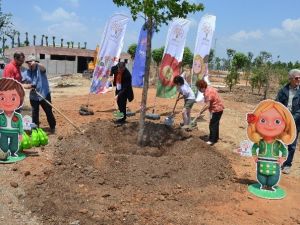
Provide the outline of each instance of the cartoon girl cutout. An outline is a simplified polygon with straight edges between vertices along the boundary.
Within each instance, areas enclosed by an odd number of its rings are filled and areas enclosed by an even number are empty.
[[[203,58],[198,54],[194,57],[193,66],[193,73],[195,77],[196,75],[197,80],[200,79],[202,79],[202,77],[205,73],[206,72],[206,68]]]
[[[1,156],[0,160],[6,160],[9,155],[13,157],[18,157],[17,153],[19,149],[19,143],[22,139],[23,129],[22,115],[14,111],[20,108],[23,104],[25,93],[23,88],[20,83],[13,79],[8,78],[4,78],[0,80],[0,108],[3,112],[0,113],[0,140]]]
[[[273,100],[266,100],[259,103],[253,113],[247,114],[247,118],[248,126],[247,130],[248,138],[254,143],[252,147],[252,156],[257,165],[257,179],[261,186],[260,189],[270,191],[275,191],[274,186],[279,182],[281,173],[280,167],[287,157],[288,152],[285,146],[291,144],[294,140],[296,136],[296,126],[292,115],[286,107],[280,103]]]

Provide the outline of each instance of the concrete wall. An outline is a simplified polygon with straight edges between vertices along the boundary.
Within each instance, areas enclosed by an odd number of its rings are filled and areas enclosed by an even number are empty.
[[[77,73],[77,58],[76,61],[54,60],[46,59],[44,60],[40,60],[40,61],[46,68],[48,76],[55,76],[65,74],[72,74]]]

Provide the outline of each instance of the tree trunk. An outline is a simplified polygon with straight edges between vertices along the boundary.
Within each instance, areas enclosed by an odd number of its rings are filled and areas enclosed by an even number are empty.
[[[138,145],[143,146],[144,144],[143,135],[144,137],[145,125],[146,106],[147,104],[147,95],[149,84],[150,65],[151,59],[151,51],[152,31],[152,18],[148,18],[147,25],[147,42],[146,59],[146,63],[144,79],[144,83],[142,95],[141,105],[140,118],[139,122],[138,141]]]

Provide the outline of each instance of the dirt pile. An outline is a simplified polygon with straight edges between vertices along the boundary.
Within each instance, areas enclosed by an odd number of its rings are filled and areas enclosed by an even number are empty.
[[[28,187],[25,203],[34,214],[41,216],[45,224],[145,224],[198,224],[197,216],[206,214],[205,205],[220,204],[229,200],[236,186],[233,182],[234,173],[227,159],[197,137],[184,133],[178,129],[172,129],[160,124],[147,123],[146,128],[148,135],[146,139],[148,146],[142,148],[136,145],[138,125],[136,122],[126,124],[117,128],[113,123],[105,121],[99,121],[85,126],[85,135],[75,134],[67,138],[59,137],[53,150],[56,157],[51,168],[47,169],[36,183]],[[192,219],[191,215],[196,215]]]

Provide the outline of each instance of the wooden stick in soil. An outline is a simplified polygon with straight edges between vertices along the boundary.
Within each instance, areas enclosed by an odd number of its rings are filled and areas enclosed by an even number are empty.
[[[77,126],[66,116],[58,109],[46,99],[38,92],[35,89],[36,94],[40,96],[43,100],[45,100],[47,104],[48,104],[53,108],[62,116],[77,130],[81,133],[83,134],[85,132],[82,130]]]

